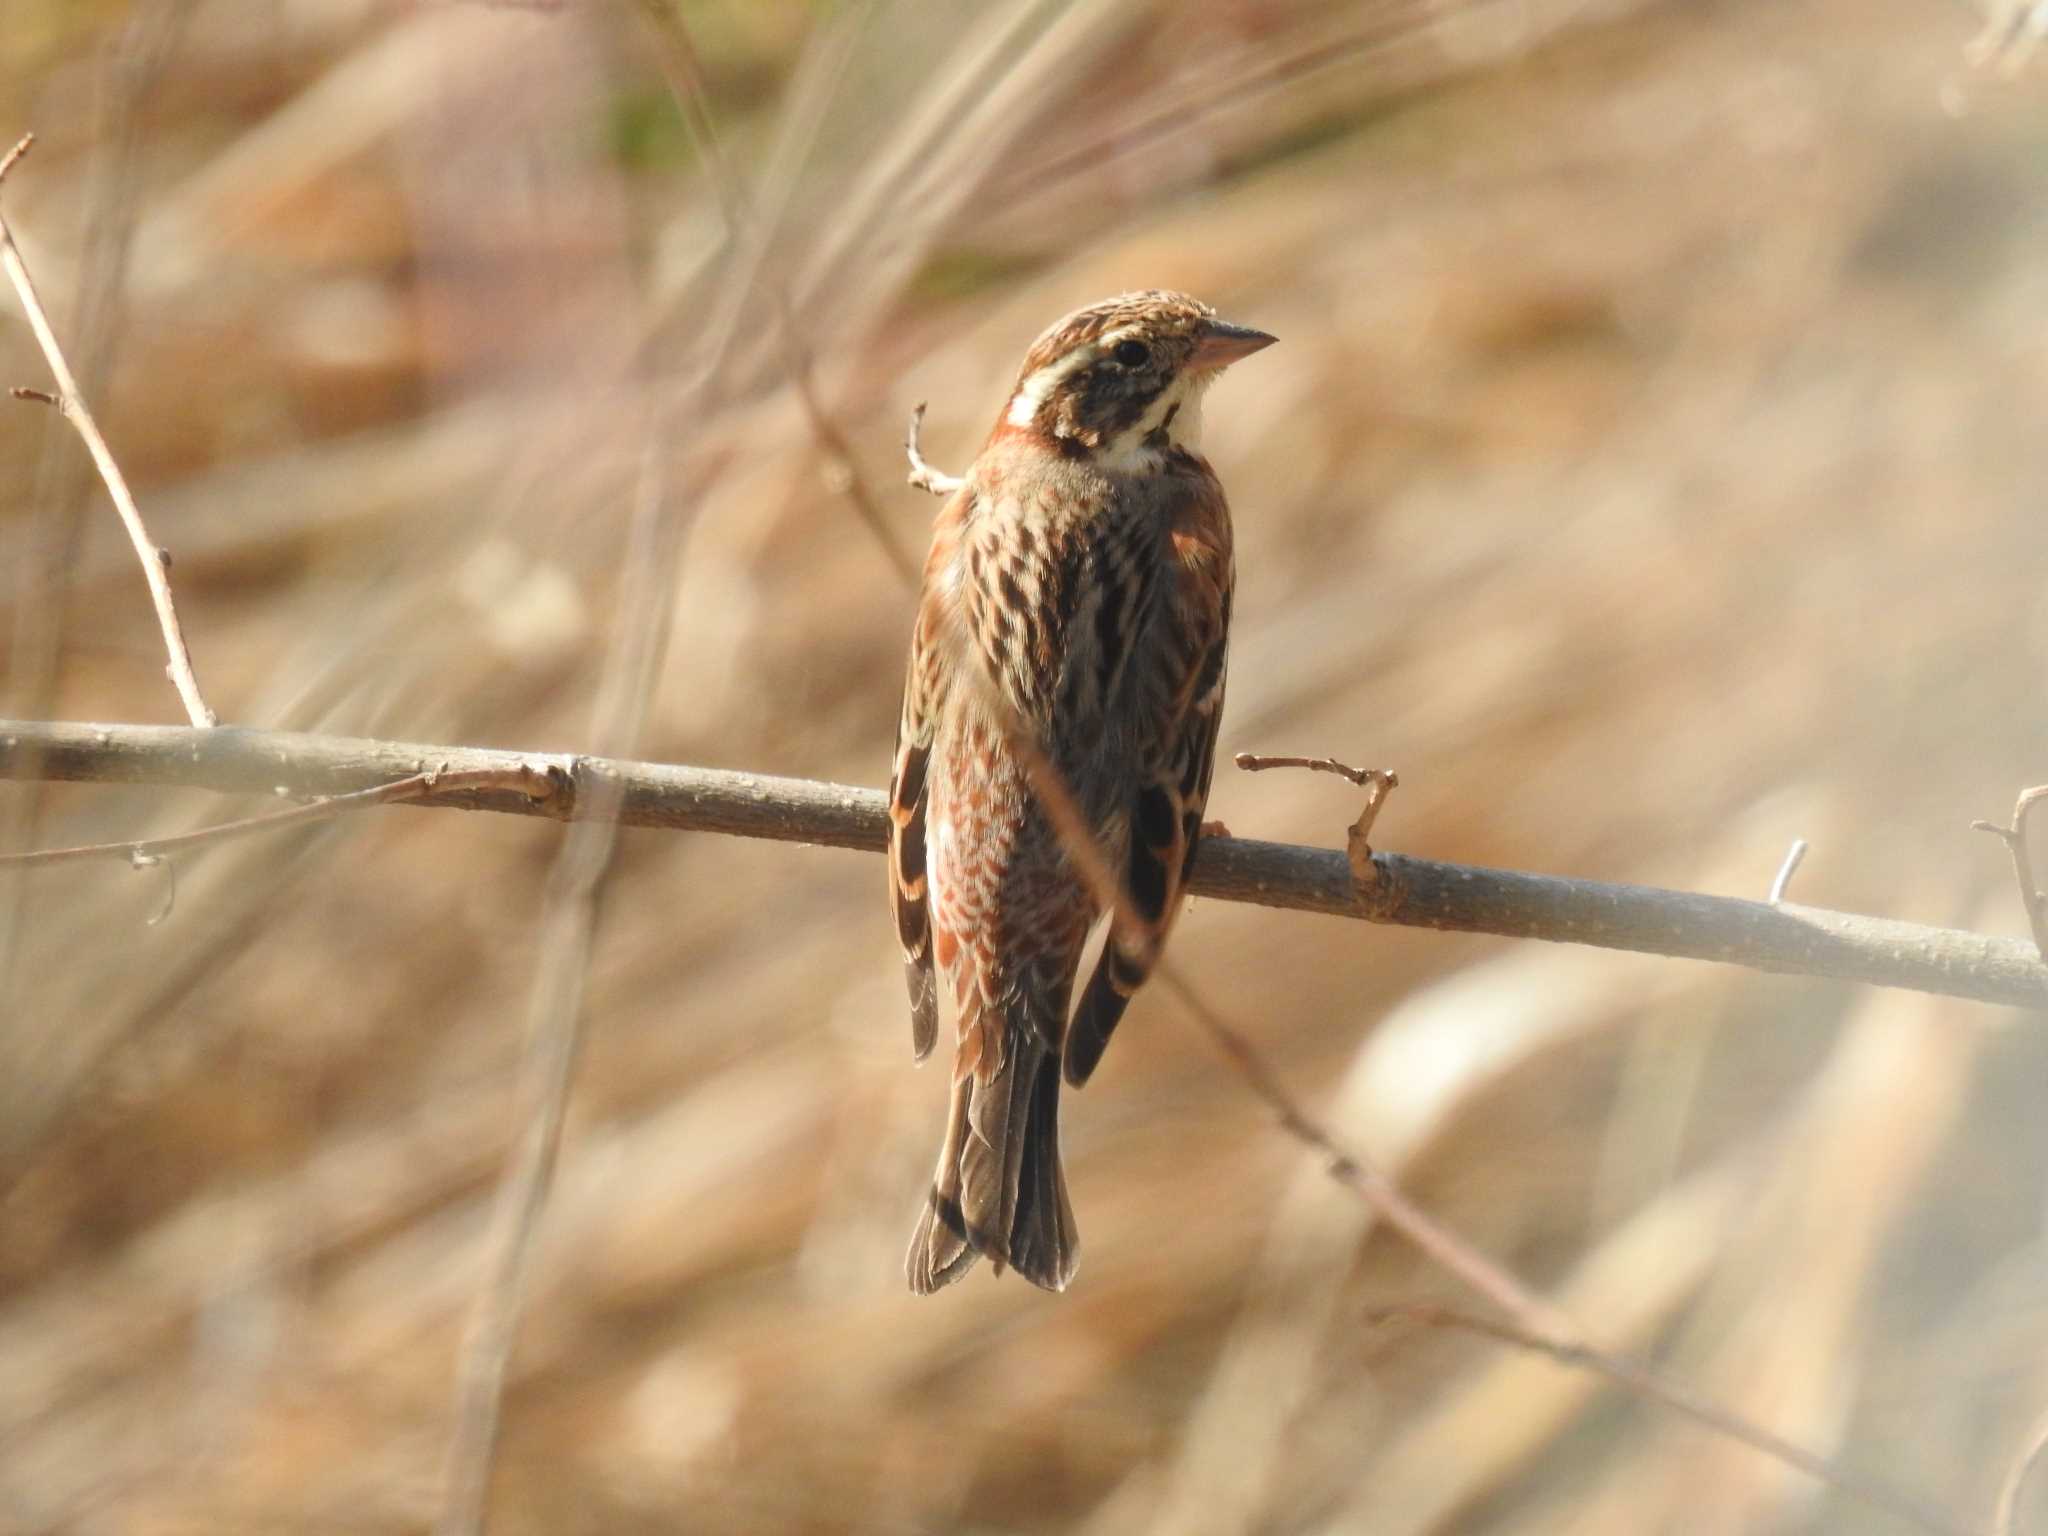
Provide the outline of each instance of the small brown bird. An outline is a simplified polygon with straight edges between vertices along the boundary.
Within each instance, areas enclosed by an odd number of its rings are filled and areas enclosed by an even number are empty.
[[[1177,292],[1149,291],[1114,298],[1067,315],[1037,338],[988,441],[937,520],[912,639],[891,791],[890,892],[905,953],[916,1057],[930,1053],[937,1033],[936,967],[953,987],[959,1038],[946,1139],[905,1266],[912,1291],[926,1294],[963,1276],[979,1253],[1048,1289],[1063,1290],[1074,1274],[1079,1243],[1058,1153],[1059,1080],[1084,1084],[1170,929],[1201,828],[1222,704],[1233,579],[1232,528],[1222,487],[1199,450],[1201,395],[1222,369],[1275,339],[1217,319],[1208,307]],[[1078,815],[1123,888],[1102,953],[1070,1024],[1068,1006],[1087,937],[1104,904],[1046,803],[1056,796]]]

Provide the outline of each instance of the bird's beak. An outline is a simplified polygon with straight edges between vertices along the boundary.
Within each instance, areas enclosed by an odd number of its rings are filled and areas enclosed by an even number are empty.
[[[1276,338],[1270,334],[1217,319],[1209,319],[1201,323],[1196,346],[1187,366],[1193,371],[1202,372],[1219,370],[1274,343]]]

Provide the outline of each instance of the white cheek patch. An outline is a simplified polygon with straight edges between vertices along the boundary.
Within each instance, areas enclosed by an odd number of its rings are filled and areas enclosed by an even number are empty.
[[[1032,426],[1045,402],[1068,375],[1094,362],[1100,354],[1100,348],[1082,348],[1038,369],[1026,378],[1011,403],[1007,415],[1010,424],[1026,428]]]

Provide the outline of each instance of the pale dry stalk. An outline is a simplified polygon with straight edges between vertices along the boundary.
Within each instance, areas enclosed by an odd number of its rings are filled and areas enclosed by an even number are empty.
[[[168,577],[170,554],[152,539],[115,458],[85,402],[0,205],[0,263],[16,290],[32,329],[58,387],[55,393],[18,386],[11,391],[17,397],[54,406],[84,441],[122,519],[144,571],[168,652],[167,673],[177,690],[192,726],[211,727],[218,719],[201,694],[177,614]],[[34,135],[25,135],[0,162],[0,183],[34,144]]]

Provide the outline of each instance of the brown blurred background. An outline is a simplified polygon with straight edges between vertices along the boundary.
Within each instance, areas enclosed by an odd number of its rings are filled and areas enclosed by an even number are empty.
[[[876,785],[885,774],[910,600],[790,381],[798,357],[895,544],[918,551],[937,504],[901,486],[901,422],[928,398],[927,453],[964,467],[1036,330],[1068,308],[1129,286],[1183,287],[1283,339],[1211,396],[1208,446],[1238,509],[1241,592],[1223,751],[1330,753],[1402,772],[1377,841],[1418,855],[1760,896],[1794,836],[1811,839],[1800,900],[2006,934],[2024,931],[2003,851],[1966,828],[2048,774],[2048,82],[1967,67],[1975,10],[1949,0],[1257,0],[681,4],[744,214],[731,226],[637,4],[414,4],[383,0],[3,0],[0,138],[39,132],[5,206],[174,571],[202,682],[228,722],[547,751],[589,748],[634,482],[649,438],[687,545],[643,756]],[[1065,1127],[1085,1259],[1066,1297],[987,1277],[916,1302],[899,1263],[940,1130],[944,1070],[914,1070],[879,862],[847,853],[633,831],[603,913],[567,1143],[509,1384],[490,1528],[498,1532],[1809,1532],[1899,1525],[1578,1373],[1367,1313],[1390,1302],[1464,1298],[1332,1186],[1159,993],[1145,995]],[[186,857],[164,872],[65,866],[0,882],[0,1531],[417,1531],[431,1524],[496,1178],[521,1121],[518,1069],[554,824],[394,809]],[[2048,1399],[2047,1050],[2037,1019],[1960,1003],[1560,946],[1428,935],[1200,901],[1178,931],[1179,964],[1334,1129],[1589,1328],[1744,1415],[1984,1529],[2003,1474]],[[134,557],[63,424],[22,404],[0,411],[0,629],[10,716],[177,721]],[[181,791],[0,785],[13,848],[170,832],[262,808]],[[1355,796],[1332,778],[1222,771],[1210,813],[1250,836],[1337,845]],[[11,294],[0,305],[0,382],[48,382]]]

